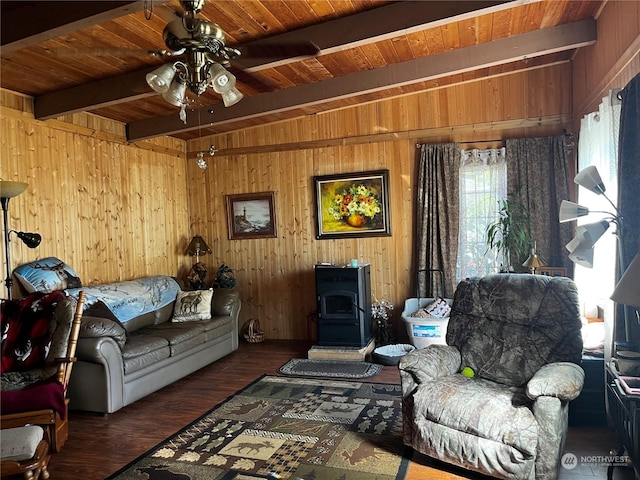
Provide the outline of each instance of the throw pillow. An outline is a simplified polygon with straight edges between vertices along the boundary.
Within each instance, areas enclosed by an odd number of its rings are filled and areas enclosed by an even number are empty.
[[[207,290],[183,291],[178,292],[174,308],[172,319],[173,322],[180,322],[202,320],[206,320],[211,318],[211,304],[213,289]]]
[[[16,268],[13,273],[28,293],[39,292],[48,293],[57,290],[63,290],[67,288],[78,288],[82,287],[81,281],[74,269],[61,260],[55,257],[49,257],[22,265]]]
[[[64,294],[61,290],[46,294],[41,292],[34,293],[20,300],[5,300],[0,306],[0,320],[2,335],[0,372],[23,371],[42,365],[49,350],[55,325],[54,314],[58,302],[64,299]]]

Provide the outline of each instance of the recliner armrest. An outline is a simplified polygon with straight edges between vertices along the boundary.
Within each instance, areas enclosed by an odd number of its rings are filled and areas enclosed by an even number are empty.
[[[402,379],[403,399],[414,392],[418,385],[445,376],[451,375],[460,371],[461,365],[461,356],[459,351],[456,347],[445,345],[432,345],[424,349],[416,350],[402,357],[399,364],[399,368]]]
[[[527,384],[526,389],[526,393],[529,398],[534,400],[541,396],[547,396],[556,397],[564,401],[570,401],[578,397],[583,387],[584,381],[584,371],[579,365],[569,362],[556,362],[545,365],[537,371]]]

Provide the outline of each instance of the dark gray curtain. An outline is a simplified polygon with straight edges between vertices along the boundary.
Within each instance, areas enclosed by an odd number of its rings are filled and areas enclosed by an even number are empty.
[[[638,189],[640,184],[640,75],[638,73],[620,93],[622,100],[619,139],[618,166],[618,207],[624,221],[622,240],[624,259],[623,269],[627,267],[635,256],[640,250],[640,198]],[[616,340],[624,340],[625,327],[623,315],[616,315]],[[630,326],[631,340],[640,346],[640,327],[637,322],[631,321]],[[629,308],[627,318],[634,320],[633,309]]]
[[[565,135],[547,137],[512,139],[506,140],[507,178],[508,195],[517,198],[529,210],[532,223],[532,237],[536,244],[538,254],[548,266],[567,268],[568,275],[572,276],[574,266],[568,258],[565,246],[573,237],[571,225],[559,223],[559,210],[562,200],[569,199],[568,167]],[[526,271],[521,265],[527,258],[511,258],[513,266],[519,271]]]
[[[446,297],[451,298],[455,290],[456,267],[458,244],[459,220],[459,179],[460,149],[457,143],[424,145],[420,146],[417,170],[416,251],[416,260],[414,270],[418,297],[429,297],[441,295],[443,288]],[[418,270],[441,269],[444,273],[444,286],[437,275],[428,274],[418,275]]]

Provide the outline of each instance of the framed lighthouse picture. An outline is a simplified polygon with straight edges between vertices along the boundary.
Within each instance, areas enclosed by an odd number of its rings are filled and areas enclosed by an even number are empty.
[[[244,194],[226,195],[226,202],[229,240],[265,238],[273,238],[277,237],[276,230],[275,205],[274,192],[261,192]]]

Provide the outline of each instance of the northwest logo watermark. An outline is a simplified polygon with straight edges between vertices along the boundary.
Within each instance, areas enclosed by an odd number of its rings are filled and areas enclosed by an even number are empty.
[[[565,453],[561,459],[561,464],[563,468],[571,470],[580,465],[601,466],[625,466],[631,463],[629,455],[586,455],[578,456],[572,453]]]

